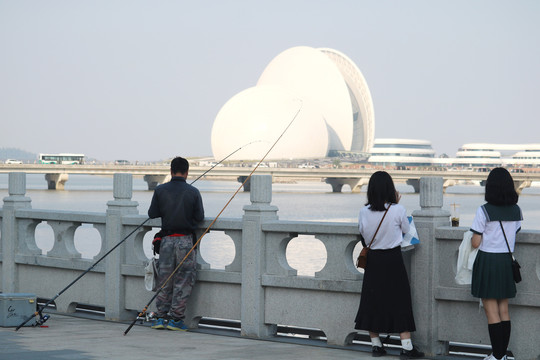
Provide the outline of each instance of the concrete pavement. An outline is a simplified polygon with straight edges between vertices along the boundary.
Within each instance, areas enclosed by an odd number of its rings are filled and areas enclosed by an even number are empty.
[[[354,345],[347,349],[291,343],[288,339],[266,341],[250,339],[232,335],[228,336],[208,333],[199,330],[184,332],[180,331],[154,330],[147,324],[134,326],[125,337],[124,332],[129,324],[54,314],[44,325],[49,327],[24,327],[15,333],[14,328],[0,328],[0,360],[27,360],[31,359],[50,360],[76,359],[81,360],[110,359],[120,360],[155,359],[202,359],[209,360],[258,359],[264,360],[293,359],[320,360],[325,359],[349,359],[360,360],[372,358],[368,347],[363,345]],[[391,355],[384,358],[399,359],[396,355]],[[396,350],[392,349],[392,353],[397,354]]]
[[[169,358],[194,359],[312,359],[364,359],[371,358],[370,353],[291,344],[273,341],[263,341],[231,336],[222,336],[190,331],[186,332],[161,330],[153,330],[147,326],[135,325],[125,337],[123,334],[129,324],[78,318],[54,314],[44,325],[49,327],[24,327],[15,333],[14,328],[0,328],[0,360],[27,360],[31,359],[50,360],[78,359],[83,360],[106,359],[165,359]]]

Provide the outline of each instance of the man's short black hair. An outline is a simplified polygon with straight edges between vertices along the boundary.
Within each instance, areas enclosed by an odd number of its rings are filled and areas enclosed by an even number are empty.
[[[189,163],[185,158],[179,157],[175,157],[171,162],[171,173],[174,174],[179,174],[177,173],[183,174],[187,173],[189,169]]]

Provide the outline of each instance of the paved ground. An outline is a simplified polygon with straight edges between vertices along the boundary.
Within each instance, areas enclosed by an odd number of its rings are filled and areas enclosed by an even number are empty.
[[[153,330],[146,326],[135,325],[126,336],[123,335],[129,324],[77,318],[55,314],[44,324],[49,327],[23,327],[15,333],[14,328],[0,328],[0,359],[18,360],[37,359],[42,360],[78,359],[82,360],[99,359],[165,359],[169,358],[182,359],[297,359],[358,359],[371,358],[370,353],[337,349],[300,345],[271,341],[262,341],[230,336],[223,336],[197,332],[179,332],[163,330]]]
[[[135,325],[126,336],[123,335],[129,324],[89,319],[53,314],[45,324],[49,327],[24,327],[16,332],[13,328],[0,328],[0,360],[7,360],[62,360],[127,359],[131,360],[144,359],[202,359],[207,360],[260,359],[264,360],[299,359],[321,360],[325,359],[371,359],[371,353],[367,352],[368,348],[358,344],[350,350],[290,343],[282,341],[263,341],[231,336],[220,335],[197,331],[179,332],[181,331],[153,330],[147,325]],[[386,359],[399,359],[394,354]]]

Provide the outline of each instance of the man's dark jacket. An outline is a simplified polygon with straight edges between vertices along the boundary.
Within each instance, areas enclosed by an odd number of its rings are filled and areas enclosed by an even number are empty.
[[[167,234],[178,233],[185,234],[189,234],[193,233],[199,223],[204,220],[204,212],[202,198],[198,189],[186,183],[186,180],[182,177],[172,177],[171,181],[157,186],[154,192],[150,207],[148,211],[148,217],[153,218],[162,217],[162,230]]]

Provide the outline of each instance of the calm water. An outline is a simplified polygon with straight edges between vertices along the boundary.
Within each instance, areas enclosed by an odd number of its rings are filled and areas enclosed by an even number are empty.
[[[330,185],[320,182],[302,182],[295,184],[273,184],[272,204],[279,208],[278,215],[281,220],[294,220],[356,222],[358,211],[366,200],[365,186],[359,194],[352,194],[348,187],[344,186],[344,193],[332,193]],[[48,191],[43,175],[27,174],[27,196],[32,199],[32,208],[76,211],[105,212],[107,201],[112,200],[113,178],[85,175],[71,175],[63,191]],[[326,260],[322,243],[315,239],[305,237],[291,242],[287,250],[287,257],[291,266],[297,269],[301,275],[311,275],[322,268]],[[451,211],[452,204],[458,205],[461,226],[470,226],[477,207],[483,203],[483,187],[473,185],[449,187],[444,197],[444,209]],[[206,217],[215,218],[241,184],[233,181],[217,181],[199,180],[194,184],[202,193]],[[222,268],[231,262],[234,256],[232,241],[218,232],[211,232],[201,241],[201,256],[215,268]],[[540,230],[540,187],[533,187],[524,190],[520,197],[519,204],[524,214],[523,229]],[[86,257],[90,258],[97,254],[99,239],[97,231],[89,225],[83,225],[75,234],[76,248]],[[133,200],[139,202],[138,210],[141,215],[146,215],[153,193],[147,190],[147,184],[140,178],[133,178]],[[249,203],[249,193],[239,192],[222,214],[221,218],[241,217],[243,213],[242,207]],[[402,184],[396,184],[397,188],[402,194],[401,204],[405,206],[410,214],[419,208],[419,195],[415,194],[412,187]],[[41,223],[36,230],[36,241],[44,253],[51,248],[54,241],[51,228]],[[0,197],[8,196],[8,174],[0,174]],[[144,246],[147,256],[151,256],[151,239],[154,233],[150,233],[145,237]]]

